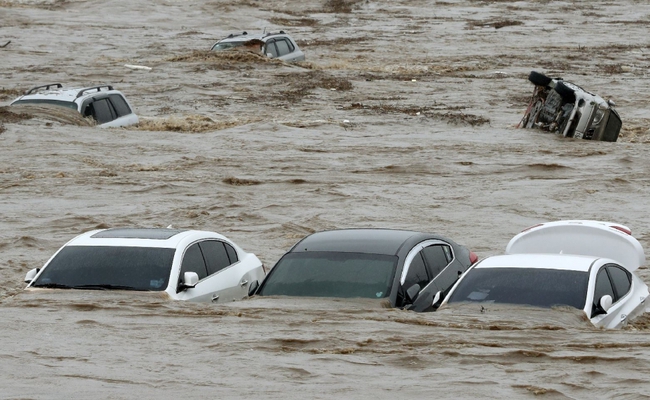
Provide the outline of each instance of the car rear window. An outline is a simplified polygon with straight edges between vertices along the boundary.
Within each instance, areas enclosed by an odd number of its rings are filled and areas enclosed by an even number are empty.
[[[307,296],[320,297],[337,297],[346,298],[353,297],[376,298],[383,298],[389,295],[396,268],[397,256],[354,253],[326,252],[306,252],[304,253],[290,253],[284,256],[271,271],[265,281],[259,293],[261,295]]]
[[[58,253],[45,268],[38,278],[33,282],[32,287],[54,287],[71,288],[89,286],[103,286],[107,288],[111,286],[123,289],[146,291],[162,291],[166,289],[170,274],[175,249],[163,248],[104,246],[66,246]]]
[[[582,309],[585,305],[588,281],[588,272],[533,268],[476,268],[469,271],[450,296],[448,303],[463,302],[481,302],[529,305],[548,308],[557,305],[564,305]]]

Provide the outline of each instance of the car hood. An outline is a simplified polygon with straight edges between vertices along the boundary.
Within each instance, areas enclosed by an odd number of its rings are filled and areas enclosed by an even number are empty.
[[[630,234],[626,233],[620,229],[629,231],[629,228],[619,224],[598,221],[580,220],[572,221],[558,221],[537,225],[522,232],[511,239],[506,248],[506,254],[519,254],[538,253],[583,255],[607,258],[617,261],[630,272],[637,270],[640,266],[645,264],[645,255],[642,245]]]

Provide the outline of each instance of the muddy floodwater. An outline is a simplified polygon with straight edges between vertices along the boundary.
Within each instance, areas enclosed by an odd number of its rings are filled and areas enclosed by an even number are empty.
[[[183,398],[555,398],[650,399],[650,317],[645,314],[620,331],[597,330],[575,309],[546,310],[468,305],[425,314],[383,308],[379,301],[346,299],[257,298],[221,305],[174,302],[153,293],[23,291],[25,272],[41,265],[65,242],[88,229],[129,226],[205,229],[221,232],[271,266],[297,239],[319,230],[354,227],[402,228],[442,233],[484,257],[504,252],[508,240],[526,226],[557,219],[612,220],[629,226],[645,248],[650,248],[650,6],[647,1],[293,0],[282,1],[98,0],[0,0],[0,399],[101,398],[124,399]],[[532,69],[566,79],[615,102],[624,124],[618,143],[607,143],[568,139],[540,131],[516,129],[534,87],[526,78]],[[56,82],[77,86],[111,83],[125,94],[140,117],[141,125],[127,129],[99,129],[77,116],[51,110],[27,111],[6,107],[29,87]],[[220,54],[206,52],[216,40],[236,31],[264,31],[289,31],[306,54],[306,62],[288,64],[243,51]],[[650,283],[650,270],[643,266],[637,274]]]

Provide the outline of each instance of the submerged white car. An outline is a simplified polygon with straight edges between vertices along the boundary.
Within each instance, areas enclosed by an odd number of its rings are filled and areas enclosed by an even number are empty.
[[[10,105],[50,105],[69,108],[77,111],[84,117],[93,119],[97,125],[103,128],[135,125],[139,123],[139,118],[134,112],[132,107],[121,92],[115,89],[110,85],[102,85],[90,87],[74,88],[64,88],[59,82],[35,87],[30,89],[23,95],[14,100]]]
[[[597,221],[577,220],[546,223],[528,228],[513,238],[506,247],[506,255],[489,257],[477,263],[465,273],[451,290],[441,305],[463,302],[518,304],[541,307],[568,306],[583,310],[595,326],[606,328],[621,328],[630,320],[649,310],[646,301],[649,295],[648,286],[633,272],[645,263],[644,249],[624,225]]]
[[[220,302],[238,300],[247,297],[249,286],[255,282],[261,282],[265,275],[262,263],[254,254],[246,252],[226,237],[217,233],[207,231],[152,228],[147,229],[133,228],[118,228],[86,232],[69,241],[54,254],[42,268],[29,270],[24,280],[29,283],[26,290],[49,289],[119,290],[166,292],[171,299],[210,302]]]

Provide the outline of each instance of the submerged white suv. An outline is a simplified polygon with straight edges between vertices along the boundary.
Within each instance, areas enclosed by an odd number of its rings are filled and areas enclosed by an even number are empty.
[[[524,116],[518,127],[525,128],[538,128],[552,132],[556,132],[566,137],[613,142],[617,141],[622,124],[620,117],[614,108],[615,104],[610,100],[605,100],[599,96],[588,92],[579,86],[558,78],[551,78],[541,73],[532,71],[529,76],[529,81],[535,85],[533,95]]]
[[[240,34],[231,34],[227,37],[216,42],[211,48],[212,51],[223,51],[238,47],[246,47],[251,46],[251,49],[258,51],[271,58],[276,58],[286,62],[305,61],[305,55],[291,36],[282,31],[257,34],[249,34],[245,31]]]
[[[11,105],[33,104],[62,106],[76,110],[84,117],[90,117],[101,127],[118,127],[138,124],[139,120],[133,109],[121,92],[116,90],[111,85],[104,85],[81,88],[64,88],[59,82],[35,87],[30,89],[23,95],[13,101]]]

